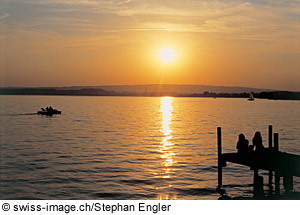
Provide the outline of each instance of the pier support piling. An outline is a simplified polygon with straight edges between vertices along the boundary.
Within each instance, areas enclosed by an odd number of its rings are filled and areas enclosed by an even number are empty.
[[[259,198],[263,196],[264,195],[263,186],[263,177],[258,175],[258,169],[254,169],[253,187],[253,193],[255,198]]]
[[[222,154],[222,150],[221,135],[221,127],[217,127],[217,140],[218,156],[218,188],[221,188],[222,186],[222,157],[221,159]]]
[[[280,177],[278,172],[276,170],[275,172],[275,194],[280,194]],[[274,149],[277,151],[279,151],[279,137],[278,133],[274,133]]]
[[[269,133],[268,131],[269,139],[268,137],[269,148],[271,149],[273,147],[272,144],[272,140],[273,132],[272,125],[269,125],[268,129]],[[272,170],[269,170],[269,184],[270,190],[272,190],[272,186],[273,174]]]
[[[291,192],[293,189],[293,176],[291,175],[285,175],[283,178],[283,185],[286,192]]]

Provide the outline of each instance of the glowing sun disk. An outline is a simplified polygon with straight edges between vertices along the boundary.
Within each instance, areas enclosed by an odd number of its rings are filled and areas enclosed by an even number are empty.
[[[166,48],[161,49],[159,53],[159,56],[162,61],[166,63],[168,62],[172,62],[170,61],[174,60],[175,56],[175,52],[172,48],[168,47],[164,47]]]

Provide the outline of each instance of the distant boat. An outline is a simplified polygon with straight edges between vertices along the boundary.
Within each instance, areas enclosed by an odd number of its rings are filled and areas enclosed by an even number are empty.
[[[249,97],[248,100],[249,101],[254,101],[255,99],[253,93],[251,92]]]
[[[42,111],[38,111],[37,114],[43,115],[47,115],[50,116],[54,114],[61,114],[62,112],[63,111],[59,111],[55,109],[50,108],[52,109],[50,109],[46,108],[46,111],[43,107],[42,109],[41,107]]]

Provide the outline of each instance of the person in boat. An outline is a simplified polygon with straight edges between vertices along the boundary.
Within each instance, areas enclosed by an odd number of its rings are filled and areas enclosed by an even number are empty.
[[[50,106],[48,110],[49,111],[53,111],[54,109]]]
[[[248,148],[249,142],[245,137],[244,134],[240,133],[242,134],[239,134],[239,137],[236,148],[238,151],[238,153],[246,153],[248,152]]]
[[[258,131],[257,131],[254,136],[252,140],[253,146],[255,147],[255,151],[262,152],[260,151],[264,151],[265,148],[262,143],[262,137],[260,132]]]

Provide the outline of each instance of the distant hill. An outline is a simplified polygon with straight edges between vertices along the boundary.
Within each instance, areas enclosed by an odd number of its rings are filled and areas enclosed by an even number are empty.
[[[255,88],[241,87],[215,86],[205,85],[183,85],[165,84],[161,85],[155,84],[150,85],[113,85],[91,86],[84,86],[62,87],[57,87],[54,89],[65,90],[75,90],[92,88],[95,89],[103,89],[107,91],[124,92],[136,93],[140,93],[149,92],[147,93],[165,92],[182,94],[205,93],[203,92],[226,93],[242,93],[247,92],[245,93],[255,92],[253,93],[268,92],[274,91],[276,90],[266,89]]]
[[[0,88],[0,95],[57,95],[80,96],[142,96],[153,97],[162,96],[185,97],[203,97],[226,98],[249,98],[250,92],[253,92],[255,98],[287,100],[300,100],[300,92],[276,91],[265,89],[235,87],[219,87],[215,86],[193,85],[136,85],[132,86],[117,86],[71,87],[65,87],[49,88],[45,87],[41,88]]]

